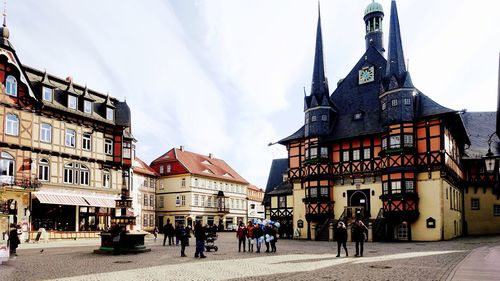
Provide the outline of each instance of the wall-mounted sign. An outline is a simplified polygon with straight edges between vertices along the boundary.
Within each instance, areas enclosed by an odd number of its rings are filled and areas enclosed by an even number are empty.
[[[299,228],[303,228],[304,227],[304,223],[303,220],[299,219],[297,222],[297,227]]]
[[[427,228],[435,228],[436,226],[436,220],[434,218],[430,217],[426,219],[426,224]]]

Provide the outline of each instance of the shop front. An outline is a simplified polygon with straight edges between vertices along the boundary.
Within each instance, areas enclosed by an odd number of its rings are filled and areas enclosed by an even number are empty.
[[[114,210],[116,197],[112,195],[100,195],[81,193],[48,192],[43,191],[33,193],[32,208],[32,222],[35,233],[40,230],[43,229],[49,233],[49,238],[66,238],[89,237],[98,237],[98,233],[109,228]]]

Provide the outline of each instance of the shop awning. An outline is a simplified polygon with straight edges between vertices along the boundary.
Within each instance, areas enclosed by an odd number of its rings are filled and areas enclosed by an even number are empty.
[[[85,196],[85,200],[89,203],[89,206],[104,207],[110,208],[114,208],[116,205],[116,199],[114,198],[101,197]]]
[[[117,198],[110,196],[100,196],[88,195],[84,193],[69,194],[47,192],[46,191],[42,191],[38,192],[32,192],[41,203],[48,204],[69,205],[86,206],[101,207],[114,208],[116,205],[115,201]]]
[[[33,194],[36,196],[41,203],[47,204],[68,205],[73,205],[88,206],[87,202],[84,200],[82,196],[76,195],[67,195],[51,193],[34,192]]]

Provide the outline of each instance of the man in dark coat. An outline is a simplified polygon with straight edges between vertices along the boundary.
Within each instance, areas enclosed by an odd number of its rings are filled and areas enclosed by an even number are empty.
[[[10,248],[10,256],[13,257],[17,256],[17,254],[16,250],[19,244],[20,244],[20,240],[19,238],[16,224],[12,224],[10,225],[11,227],[9,231],[8,244],[8,245]]]
[[[204,254],[205,243],[206,237],[206,228],[202,226],[202,222],[200,221],[196,221],[195,229],[194,229],[196,241],[196,249],[195,256],[193,257],[198,258],[198,257],[202,258],[207,258]]]
[[[165,246],[167,237],[168,237],[168,240],[169,246],[173,244],[173,240],[175,233],[174,227],[173,226],[170,222],[170,219],[167,219],[167,223],[165,224],[163,228],[164,234],[163,246]]]
[[[335,230],[335,237],[337,241],[337,247],[338,253],[336,257],[340,257],[341,245],[344,248],[346,256],[348,256],[348,253],[346,245],[347,239],[347,230],[345,225],[344,222],[340,221],[338,224],[336,229]]]
[[[361,220],[361,219],[358,218],[352,226],[353,230],[353,238],[355,242],[356,252],[355,256],[363,256],[364,242],[366,238],[365,237],[367,236],[365,236],[368,231],[368,229]]]
[[[181,245],[181,257],[186,257],[185,253],[185,249],[187,242],[189,238],[189,232],[188,234],[183,224],[181,223],[179,224],[178,224],[175,230],[176,236],[176,238],[180,241]]]

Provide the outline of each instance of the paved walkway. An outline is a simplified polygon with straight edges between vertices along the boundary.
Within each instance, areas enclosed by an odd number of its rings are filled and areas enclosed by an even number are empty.
[[[452,273],[448,276],[447,281],[471,281],[476,280],[481,281],[500,280],[500,246],[486,246],[475,249],[464,259],[456,266]]]
[[[219,280],[286,281],[353,280],[402,280],[406,281],[417,280],[500,280],[500,236],[468,237],[448,241],[428,242],[365,243],[365,254],[363,258],[353,258],[354,245],[348,242],[349,257],[336,257],[336,243],[311,241],[281,240],[277,243],[279,253],[238,253],[237,242],[234,233],[221,233],[217,243],[220,251],[207,253],[208,259],[195,259],[193,244],[187,250],[188,258],[180,258],[180,247],[170,246],[162,247],[163,237],[155,241],[148,236],[145,243],[152,248],[152,252],[138,255],[96,255],[91,252],[99,246],[99,239],[53,240],[46,243],[28,243],[20,245],[18,257],[0,265],[0,280],[20,281],[29,280],[115,280],[119,281],[134,280]]]

